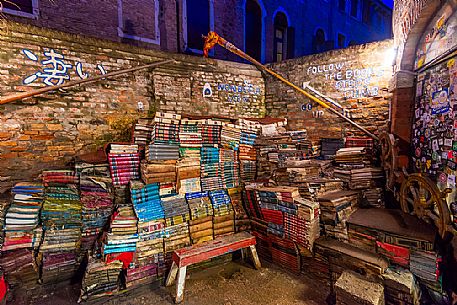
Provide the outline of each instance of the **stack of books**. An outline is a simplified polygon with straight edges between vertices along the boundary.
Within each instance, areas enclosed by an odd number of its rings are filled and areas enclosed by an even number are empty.
[[[3,245],[1,250],[6,251],[24,248],[32,248],[34,244],[34,229],[39,225],[39,217],[43,199],[43,186],[38,183],[21,182],[16,184],[11,191],[13,198],[12,202],[7,209],[2,209],[4,215],[5,214],[3,227],[4,237]],[[7,207],[5,203],[2,207]]]
[[[78,268],[77,259],[81,238],[81,230],[74,228],[62,229],[58,230],[50,229],[45,230],[42,242],[39,248],[39,253],[37,261],[40,266],[40,279],[42,283],[54,283],[71,279],[75,274]]]
[[[333,192],[328,192],[319,197],[319,201],[321,213],[321,222],[324,227],[326,236],[330,236],[342,240],[348,240],[347,221],[353,212],[357,209],[358,201],[358,191],[331,191]]]
[[[159,183],[145,184],[141,181],[137,180],[130,180],[130,186],[131,200],[139,223],[148,222],[153,220],[162,219],[164,218],[164,214],[161,203],[159,192]]]
[[[198,148],[202,146],[202,136],[201,127],[198,120],[194,120],[182,118],[179,133],[180,147],[191,147]]]
[[[140,157],[138,151],[138,145],[111,144],[108,156],[112,181],[115,186],[124,185],[128,185],[130,180],[134,179],[139,179],[139,169]]]
[[[150,142],[154,128],[153,126],[154,124],[154,119],[152,118],[140,118],[135,125],[133,133],[134,144],[140,145],[141,146],[145,146]]]
[[[107,263],[116,258],[118,254],[125,252],[135,253],[138,236],[137,218],[132,205],[123,205],[125,206],[120,206],[115,210],[111,220],[109,231],[104,238],[102,246],[102,255]]]
[[[241,135],[241,127],[237,125],[232,124],[224,123],[221,130],[221,147],[228,149],[234,150],[238,150],[239,148],[240,141]]]
[[[161,201],[164,213],[166,223],[166,227],[180,224],[185,223],[190,219],[189,207],[188,206],[184,195],[175,194],[175,195],[164,198],[163,197]]]
[[[222,176],[222,188],[226,189],[230,188],[234,188],[239,186],[239,166],[237,153],[235,150],[225,149],[220,149],[219,158],[220,173]]]
[[[123,263],[119,259],[107,264],[97,259],[90,257],[83,279],[80,297],[78,302],[83,301],[91,301],[100,299],[102,297],[111,295],[117,292],[119,288],[119,278],[122,271]]]
[[[201,191],[201,182],[200,178],[201,172],[200,166],[201,152],[200,148],[194,147],[180,147],[180,159],[177,164],[177,187],[180,194],[192,193]]]
[[[217,190],[209,192],[209,196],[213,207],[213,223],[214,237],[229,234],[233,234],[235,229],[234,226],[234,214],[233,209],[230,198],[225,190]]]
[[[164,250],[167,255],[175,250],[182,248],[190,245],[191,243],[189,232],[189,227],[187,222],[185,222],[176,225],[166,226],[163,231],[164,239]],[[167,258],[164,259],[167,260]]]
[[[98,236],[108,222],[113,210],[113,187],[108,164],[92,164],[80,162],[76,164],[76,170],[79,177],[80,194],[80,198],[82,206],[82,238],[81,253],[85,254],[87,250],[91,250]]]
[[[220,144],[221,136],[222,122],[220,121],[209,119],[201,119],[203,120],[199,120],[199,125],[201,133],[202,139],[202,144],[205,145],[218,145]]]
[[[202,191],[206,191],[217,190],[223,188],[221,174],[219,164],[219,148],[217,147],[203,146],[201,149],[201,183]]]
[[[160,112],[156,112],[154,120],[154,126],[151,137],[151,142],[154,144],[168,144],[177,145],[179,144],[179,140],[180,122],[181,116],[177,114],[166,113]]]

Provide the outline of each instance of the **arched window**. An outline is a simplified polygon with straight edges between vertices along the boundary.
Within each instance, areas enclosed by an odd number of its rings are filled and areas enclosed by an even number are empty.
[[[287,36],[288,24],[287,18],[285,14],[279,11],[274,18],[274,41],[273,60],[277,62],[283,60],[287,58],[288,46]]]
[[[261,8],[257,2],[253,0],[247,0],[245,10],[245,49],[246,53],[254,58],[259,61],[261,61],[262,35],[262,13]]]
[[[325,33],[322,29],[318,29],[314,37],[313,47],[314,51],[315,52],[317,53],[325,51],[325,46],[326,40]]]
[[[210,30],[210,5],[209,0],[186,0],[186,5],[185,7],[186,11],[187,23],[186,27],[187,31],[187,35],[186,48],[193,50],[203,50],[203,40],[202,35],[207,35]]]

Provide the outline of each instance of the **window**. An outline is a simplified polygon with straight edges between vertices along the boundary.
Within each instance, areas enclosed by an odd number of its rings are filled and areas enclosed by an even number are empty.
[[[187,30],[187,49],[202,50],[204,42],[203,41],[202,35],[207,35],[211,29],[210,22],[210,5],[209,0],[186,0]]]
[[[344,13],[346,10],[346,0],[338,0],[338,6],[339,10],[343,11]]]
[[[372,6],[371,5],[371,1],[369,0],[363,0],[362,7],[362,20],[365,24],[369,24],[371,19],[371,10]]]
[[[360,0],[351,0],[351,9],[350,13],[352,17],[358,18],[359,1]]]
[[[345,46],[345,42],[346,38],[345,35],[341,34],[338,34],[338,48],[344,48]]]
[[[160,44],[159,15],[159,0],[144,0],[140,3],[136,0],[117,0],[118,8],[118,36],[122,38],[122,42],[132,43],[132,41],[140,41],[145,43]]]
[[[280,12],[275,15],[274,21],[274,43],[273,60],[277,62],[283,60],[287,58],[288,47],[287,42],[287,35],[288,23],[287,18],[284,13]]]
[[[262,14],[261,9],[257,2],[253,0],[247,0],[245,10],[245,50],[248,55],[252,56],[255,60],[261,61],[262,35]]]
[[[38,0],[9,0],[7,1],[1,1],[1,6],[2,4],[3,8],[1,12],[19,16],[32,18],[36,18],[38,15]]]
[[[325,47],[326,39],[324,30],[320,29],[318,29],[314,37],[313,48],[314,52],[318,52],[317,53],[325,51]]]

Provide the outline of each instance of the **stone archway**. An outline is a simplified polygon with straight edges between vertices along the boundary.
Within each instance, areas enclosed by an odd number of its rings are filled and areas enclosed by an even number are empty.
[[[411,139],[412,119],[413,115],[415,92],[414,84],[416,75],[414,71],[414,66],[417,47],[422,36],[431,20],[443,4],[441,1],[428,0],[416,1],[400,0],[395,2],[394,19],[393,18],[394,25],[395,46],[397,53],[395,65],[396,70],[391,82],[390,87],[392,92],[391,115],[391,123],[390,132],[394,134],[399,140],[400,155],[409,155]]]

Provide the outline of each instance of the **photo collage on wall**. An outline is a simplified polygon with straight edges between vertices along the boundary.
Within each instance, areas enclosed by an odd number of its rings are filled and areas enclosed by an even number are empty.
[[[457,207],[455,190],[456,186],[457,157],[457,58],[456,56],[420,73],[417,77],[416,90],[416,98],[413,129],[412,151],[415,172],[427,173],[437,184],[440,189],[449,188],[454,189],[453,193],[448,197],[448,202],[453,213],[451,214],[457,215]]]

